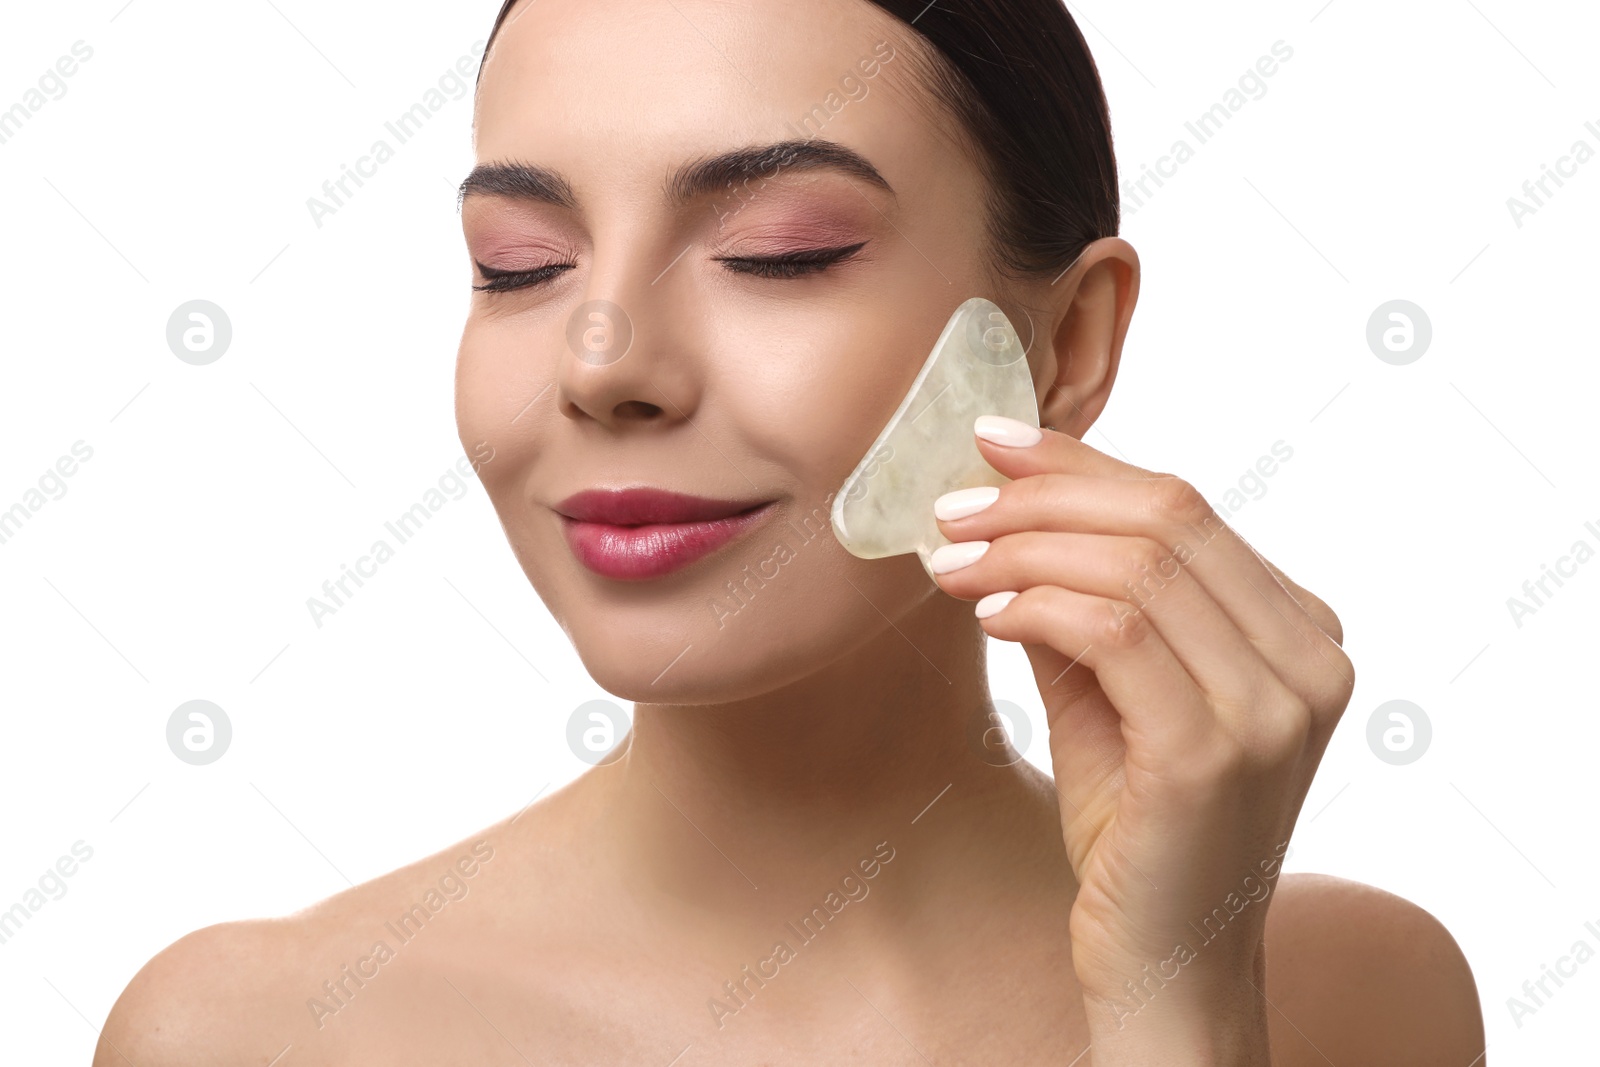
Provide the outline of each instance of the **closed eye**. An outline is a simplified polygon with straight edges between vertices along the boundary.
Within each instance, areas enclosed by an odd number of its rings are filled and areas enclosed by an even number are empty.
[[[776,279],[791,279],[822,272],[853,255],[869,242],[863,241],[847,246],[801,250],[770,257],[713,257],[731,272]],[[472,286],[475,291],[495,293],[530,288],[547,283],[564,271],[576,268],[574,263],[558,263],[527,270],[508,271],[490,267],[475,261],[476,267],[486,283]]]
[[[509,271],[488,267],[481,263],[475,263],[477,269],[486,280],[485,284],[471,287],[476,291],[501,292],[532,287],[548,281],[563,271],[574,268],[576,264],[564,263],[552,264],[529,270]]]
[[[794,278],[823,271],[859,251],[867,242],[863,241],[851,245],[833,248],[807,249],[772,257],[715,257],[717,261],[724,263],[731,272],[748,274],[770,278]]]

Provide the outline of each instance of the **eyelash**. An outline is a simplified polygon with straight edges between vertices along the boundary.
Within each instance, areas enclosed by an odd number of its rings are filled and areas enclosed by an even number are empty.
[[[516,271],[502,271],[477,263],[478,271],[487,279],[485,284],[471,286],[476,291],[495,293],[527,288],[544,283],[563,271],[571,268],[573,264],[554,264],[530,270]]]
[[[756,258],[746,257],[716,257],[718,261],[729,265],[729,269],[737,273],[751,274],[759,277],[789,279],[824,271],[860,250],[867,243],[863,241],[852,245],[840,247],[802,250],[775,257]]]
[[[808,249],[773,257],[716,257],[717,261],[727,264],[729,271],[773,279],[792,279],[825,271],[862,249],[867,242],[863,241],[852,245],[832,248]],[[573,268],[574,264],[554,264],[526,271],[500,271],[478,263],[477,267],[486,280],[485,284],[472,286],[475,291],[504,292],[541,285],[565,270]]]

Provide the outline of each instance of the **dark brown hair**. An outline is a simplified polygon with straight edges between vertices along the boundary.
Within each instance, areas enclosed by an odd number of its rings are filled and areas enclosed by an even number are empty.
[[[987,207],[996,267],[1011,275],[1058,274],[1070,266],[1090,242],[1118,232],[1120,205],[1108,108],[1096,66],[1085,41],[1061,0],[868,0],[904,24],[931,47],[928,64],[931,95],[955,116],[977,152],[991,191]],[[518,0],[505,0],[485,48],[486,61],[499,31]]]

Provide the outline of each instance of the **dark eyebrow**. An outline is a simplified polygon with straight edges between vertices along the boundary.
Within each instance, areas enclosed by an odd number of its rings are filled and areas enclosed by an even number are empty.
[[[785,141],[739,148],[686,164],[667,176],[663,191],[670,202],[682,204],[740,183],[776,175],[780,171],[830,169],[853,176],[895,195],[892,187],[871,162],[855,150],[833,141],[815,139]],[[551,204],[573,210],[578,205],[570,183],[557,171],[527,163],[512,161],[478,165],[462,183],[458,193],[458,206],[470,195],[486,195]]]

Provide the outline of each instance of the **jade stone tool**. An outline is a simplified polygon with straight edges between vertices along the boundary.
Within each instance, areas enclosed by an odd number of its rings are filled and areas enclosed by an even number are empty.
[[[996,303],[974,296],[956,308],[899,407],[832,500],[831,525],[838,540],[854,556],[871,559],[916,552],[931,579],[930,554],[949,541],[939,532],[933,512],[934,500],[949,491],[983,485],[1002,486],[1010,480],[990,467],[978,451],[972,429],[979,415],[1004,415],[1038,427],[1037,401],[1023,347],[1012,325]]]

